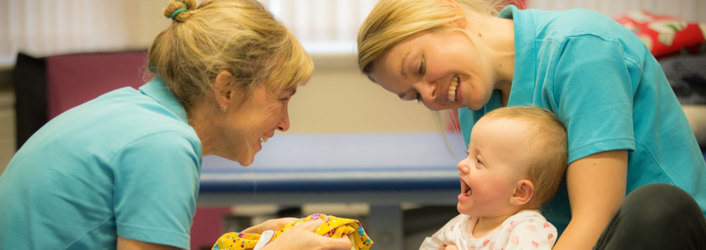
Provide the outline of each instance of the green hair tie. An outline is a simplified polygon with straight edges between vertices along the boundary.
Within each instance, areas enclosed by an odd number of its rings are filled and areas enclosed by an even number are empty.
[[[173,13],[170,17],[170,19],[174,20],[174,19],[178,14],[182,12],[187,11],[186,5],[183,1],[182,4],[184,7],[185,8],[181,8],[173,12]]]

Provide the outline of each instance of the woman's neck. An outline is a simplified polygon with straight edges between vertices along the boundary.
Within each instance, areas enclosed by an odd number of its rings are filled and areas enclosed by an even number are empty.
[[[189,125],[194,129],[197,135],[201,141],[202,149],[202,155],[210,155],[215,153],[214,148],[214,136],[212,132],[214,122],[212,121],[214,116],[212,109],[208,108],[207,104],[199,102],[193,105],[187,112],[187,117]]]
[[[487,15],[468,13],[468,26],[465,28],[477,45],[478,49],[484,51],[490,65],[495,73],[495,88],[501,91],[502,95],[503,106],[506,106],[508,102],[514,74],[515,51],[514,30],[514,23],[512,19],[508,19]]]

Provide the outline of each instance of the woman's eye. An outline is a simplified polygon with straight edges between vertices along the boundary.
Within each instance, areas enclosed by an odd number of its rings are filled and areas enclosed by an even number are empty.
[[[425,62],[423,58],[422,59],[422,60],[419,65],[417,70],[419,71],[417,73],[421,76],[423,76],[425,73]]]
[[[278,100],[283,102],[288,101],[291,99],[296,92],[296,90],[289,90],[280,94],[280,98],[279,96]]]

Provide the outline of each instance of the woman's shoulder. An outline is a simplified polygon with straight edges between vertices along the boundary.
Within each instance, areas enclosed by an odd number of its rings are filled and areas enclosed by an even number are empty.
[[[527,10],[526,15],[530,16],[536,22],[536,33],[539,39],[563,39],[580,36],[595,36],[610,40],[614,40],[618,34],[623,34],[615,31],[625,29],[618,23],[609,17],[595,11],[587,9],[569,9],[567,10],[554,11],[538,10]]]
[[[139,139],[165,133],[170,134],[174,141],[189,141],[193,144],[198,144],[199,140],[195,132],[185,119],[175,113],[154,99],[142,94],[138,90],[130,88],[123,88],[105,94],[97,98],[68,111],[57,117],[57,120],[72,121],[72,126],[63,128],[67,134],[72,135],[73,140],[82,139],[96,143],[104,141],[109,144],[117,146],[123,144],[127,144]]]

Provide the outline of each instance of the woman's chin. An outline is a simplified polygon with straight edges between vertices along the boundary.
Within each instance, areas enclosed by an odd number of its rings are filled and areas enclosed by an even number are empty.
[[[259,143],[255,143],[257,144],[253,144],[249,150],[245,152],[241,152],[237,157],[236,159],[230,159],[240,163],[240,165],[244,166],[248,166],[252,164],[254,160],[256,154],[262,149],[262,145]]]
[[[254,154],[247,154],[249,155],[242,156],[242,155],[235,158],[234,158],[229,159],[238,162],[241,166],[246,167],[252,164],[254,160]]]
[[[477,111],[484,107],[486,105],[465,105],[464,107],[468,108],[470,110]]]
[[[241,161],[237,161],[239,162],[241,166],[246,167],[252,164],[253,162],[253,160],[251,159],[247,159],[249,160]]]

